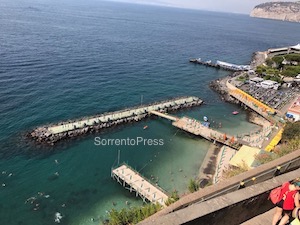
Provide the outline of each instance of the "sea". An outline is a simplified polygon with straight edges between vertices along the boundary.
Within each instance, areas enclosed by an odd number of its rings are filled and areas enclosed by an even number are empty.
[[[39,126],[101,113],[186,95],[200,97],[206,103],[199,107],[174,113],[178,116],[188,115],[201,121],[206,115],[214,127],[230,134],[246,133],[259,127],[247,121],[247,113],[240,106],[223,102],[218,95],[208,87],[210,81],[228,75],[228,72],[189,63],[189,59],[200,57],[205,60],[219,60],[239,64],[248,64],[254,52],[271,48],[298,44],[300,40],[300,24],[251,18],[247,15],[204,11],[91,0],[0,0],[0,225],[54,225],[55,212],[59,212],[63,217],[59,224],[78,225],[97,225],[107,218],[107,213],[111,210],[143,205],[143,201],[111,178],[111,168],[124,161],[169,193],[176,190],[181,195],[186,194],[189,180],[198,177],[199,169],[211,143],[205,140],[178,130],[169,121],[159,118],[150,119],[59,143],[53,146],[38,145],[26,137],[27,133]],[[163,139],[163,145],[95,145],[95,137],[103,139]],[[232,111],[240,111],[238,115],[232,115]],[[217,128],[221,122],[222,128]]]

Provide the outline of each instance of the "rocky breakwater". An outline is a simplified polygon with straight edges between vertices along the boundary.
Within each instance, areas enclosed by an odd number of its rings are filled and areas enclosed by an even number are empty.
[[[237,76],[242,72],[235,72],[232,76],[228,76],[211,81],[209,85],[210,88],[220,94],[221,99],[224,101],[236,104],[240,103],[239,102],[239,101],[229,95],[229,91],[226,85],[226,82],[231,79],[232,79],[233,76]]]
[[[236,104],[237,104],[241,103],[236,99],[229,95],[229,91],[227,85],[226,86],[227,81],[231,80],[231,83],[235,86],[237,85],[233,82],[238,76],[243,75],[241,76],[245,75],[245,71],[237,71],[239,72],[234,72],[229,74],[228,76],[211,81],[209,85],[210,88],[220,94],[221,99],[224,101]],[[257,66],[261,65],[266,62],[267,54],[264,50],[264,52],[254,52],[251,59],[250,66],[251,70],[256,70]]]
[[[67,139],[91,133],[97,132],[101,130],[123,124],[129,123],[136,122],[151,116],[149,111],[169,112],[201,105],[203,101],[197,97],[189,96],[187,97],[181,97],[159,102],[151,103],[153,104],[143,105],[122,110],[113,112],[109,112],[94,116],[90,117],[82,118],[76,120],[61,122],[57,124],[52,124],[45,126],[39,127],[28,133],[29,137],[40,143],[46,143],[52,145],[61,140]]]
[[[281,20],[293,22],[300,22],[300,1],[296,2],[269,2],[258,5],[251,11],[250,16],[253,17],[263,18]]]

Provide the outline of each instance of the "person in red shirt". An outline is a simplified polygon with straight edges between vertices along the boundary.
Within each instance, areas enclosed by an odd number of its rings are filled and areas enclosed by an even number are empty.
[[[295,207],[299,207],[300,205],[299,191],[300,189],[300,181],[297,180],[292,182],[288,185],[284,187],[282,191],[283,195],[283,197],[281,201],[276,204],[275,213],[273,217],[272,224],[272,225],[276,225],[280,219],[280,221],[278,225],[284,225],[288,222],[292,212]]]

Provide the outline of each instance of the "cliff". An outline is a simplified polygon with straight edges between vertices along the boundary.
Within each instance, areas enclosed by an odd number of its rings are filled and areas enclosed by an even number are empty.
[[[258,5],[253,9],[250,15],[252,17],[264,18],[280,20],[288,21],[293,22],[300,22],[300,1],[296,2],[269,2]]]

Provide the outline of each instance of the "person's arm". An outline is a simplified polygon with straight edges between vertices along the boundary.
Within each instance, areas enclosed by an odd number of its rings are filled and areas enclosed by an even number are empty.
[[[298,192],[295,194],[294,201],[296,207],[300,207],[300,202],[299,204],[300,199],[299,192]]]

